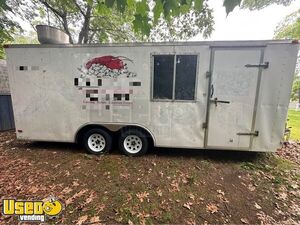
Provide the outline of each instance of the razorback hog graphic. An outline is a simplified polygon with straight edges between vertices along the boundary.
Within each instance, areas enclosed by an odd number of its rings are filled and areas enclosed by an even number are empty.
[[[91,59],[84,65],[84,69],[80,69],[81,73],[82,72],[81,76],[83,77],[86,75],[90,76],[105,77],[111,77],[115,78],[119,76],[124,75],[128,77],[135,77],[136,75],[135,73],[131,72],[128,71],[127,64],[125,61],[128,61],[132,63],[133,61],[126,57],[122,56],[114,56],[109,55],[105,56],[97,57]]]

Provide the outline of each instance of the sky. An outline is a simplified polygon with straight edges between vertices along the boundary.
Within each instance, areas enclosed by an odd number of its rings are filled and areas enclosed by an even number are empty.
[[[286,6],[272,5],[267,7],[261,10],[251,11],[247,9],[241,9],[237,6],[227,17],[226,14],[225,9],[222,5],[223,1],[221,0],[210,0],[209,4],[214,11],[215,24],[213,33],[207,40],[247,40],[272,39],[277,25],[281,21],[289,14],[295,11],[300,8],[300,0],[296,0],[290,6],[284,7]],[[190,40],[203,40],[202,36],[198,35]]]

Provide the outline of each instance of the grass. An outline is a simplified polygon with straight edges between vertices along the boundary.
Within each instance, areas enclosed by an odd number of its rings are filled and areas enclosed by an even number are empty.
[[[50,195],[57,197],[65,204],[65,208],[60,217],[47,223],[52,224],[71,224],[78,223],[81,217],[89,217],[83,224],[92,224],[92,217],[97,216],[103,223],[112,224],[201,224],[205,223],[214,224],[241,224],[241,218],[246,218],[250,224],[261,224],[255,204],[259,203],[264,213],[274,219],[279,225],[282,216],[274,213],[278,210],[286,213],[286,217],[294,219],[298,218],[290,213],[289,208],[296,201],[294,193],[298,193],[300,177],[298,173],[298,165],[271,153],[252,154],[244,152],[231,152],[213,151],[209,152],[190,150],[168,149],[157,149],[142,157],[126,157],[114,151],[107,155],[98,156],[85,154],[80,147],[70,144],[48,143],[31,143],[16,141],[3,145],[6,141],[14,138],[13,132],[0,133],[0,167],[1,173],[0,184],[4,184],[8,187],[0,186],[0,196],[11,196],[21,199],[34,199],[38,197],[44,198]],[[12,224],[16,217],[10,217],[5,219],[6,224]],[[276,199],[285,195],[287,200]],[[216,208],[216,212],[211,212],[212,205]]]
[[[291,134],[290,139],[293,140],[300,140],[300,111],[292,110],[290,109],[288,112],[288,119],[289,119],[288,123],[288,127],[292,127],[291,130]]]
[[[259,175],[260,177],[262,173],[265,174],[271,175],[271,180],[273,184],[281,185],[283,184],[288,185],[289,181],[288,177],[289,171],[293,170],[297,166],[293,162],[288,160],[272,154],[269,154],[257,159],[251,162],[247,161],[241,163],[241,168],[246,169],[244,170],[252,171],[254,176],[255,173],[257,177],[257,172],[260,171]],[[297,180],[297,177],[292,178]]]

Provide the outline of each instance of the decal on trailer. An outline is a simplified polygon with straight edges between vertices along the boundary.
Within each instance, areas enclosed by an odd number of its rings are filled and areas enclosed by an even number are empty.
[[[130,95],[134,94],[133,88],[136,87],[141,86],[141,81],[131,79],[137,77],[137,73],[128,70],[128,63],[133,64],[133,60],[130,59],[124,56],[115,56],[107,55],[93,58],[89,60],[82,66],[78,70],[80,71],[80,75],[74,78],[74,86],[78,87],[79,90],[83,90],[84,98],[83,103],[106,104],[106,107],[108,104],[127,105],[131,105],[131,99]],[[118,78],[128,78],[128,84],[124,84],[124,79],[122,82],[118,82]],[[105,108],[109,110],[110,106]],[[82,109],[86,109],[86,107],[82,107]]]
[[[78,69],[81,71],[81,77],[90,76],[97,76],[98,78],[107,77],[116,78],[120,76],[133,77],[137,77],[136,73],[128,71],[128,66],[126,62],[134,63],[131,59],[123,56],[113,56],[109,55],[107,56],[96,57],[89,60],[84,66]]]

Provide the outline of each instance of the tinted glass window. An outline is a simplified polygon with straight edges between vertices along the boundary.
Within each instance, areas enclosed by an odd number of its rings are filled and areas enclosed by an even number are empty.
[[[196,77],[197,59],[197,55],[177,55],[176,58],[176,70],[175,91],[175,99],[178,100],[194,100],[195,98],[195,89]]]
[[[154,71],[153,92],[153,98],[156,99],[172,99],[173,87],[173,83],[174,63],[174,55],[157,55],[155,56],[154,57]]]

